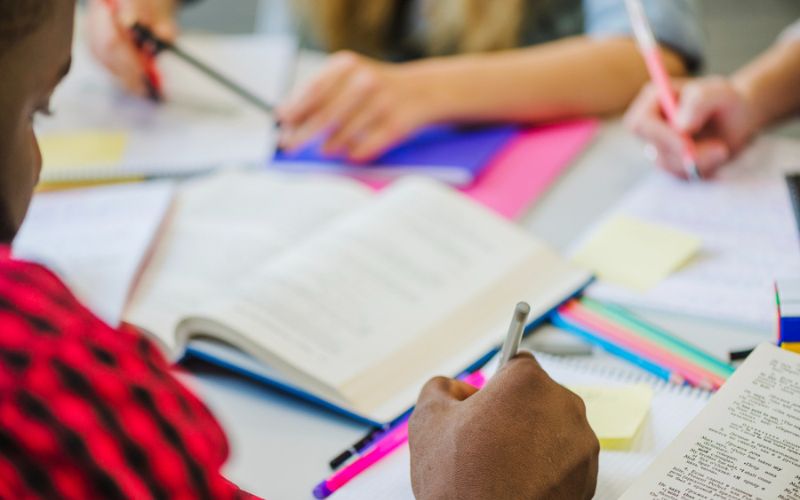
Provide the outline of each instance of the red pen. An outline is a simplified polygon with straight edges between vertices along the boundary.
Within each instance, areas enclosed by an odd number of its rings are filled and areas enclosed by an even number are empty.
[[[163,89],[161,76],[156,64],[157,48],[149,46],[145,41],[141,40],[137,37],[135,32],[131,29],[129,33],[131,40],[137,48],[139,55],[140,62],[144,72],[144,81],[149,99],[158,102],[163,99]],[[117,15],[119,8],[117,0],[103,0],[114,16]]]

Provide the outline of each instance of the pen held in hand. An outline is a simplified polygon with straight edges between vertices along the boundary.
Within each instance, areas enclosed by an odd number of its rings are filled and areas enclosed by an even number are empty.
[[[651,79],[657,91],[662,109],[671,127],[680,134],[683,147],[683,163],[687,178],[692,181],[702,179],[698,169],[696,147],[690,136],[682,131],[678,125],[678,106],[676,94],[670,83],[670,79],[653,32],[644,10],[641,0],[626,0],[626,4],[636,41],[644,60]]]
[[[274,106],[243,87],[211,66],[185,51],[173,43],[160,38],[148,28],[140,23],[135,23],[130,30],[138,47],[146,47],[151,53],[156,54],[166,50],[173,53],[185,62],[230,91],[267,114],[272,115],[274,111]]]
[[[517,355],[528,316],[530,312],[530,306],[524,302],[519,302],[515,308],[506,338],[502,348],[498,367],[498,371],[504,367],[513,357]]]

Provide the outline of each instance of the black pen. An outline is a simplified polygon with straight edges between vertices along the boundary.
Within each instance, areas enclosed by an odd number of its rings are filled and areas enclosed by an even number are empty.
[[[205,75],[264,112],[271,115],[274,113],[274,106],[246,89],[228,77],[179,47],[173,43],[160,38],[147,27],[139,23],[135,23],[131,29],[136,45],[140,47],[145,47],[151,53],[156,54],[166,50],[172,53]]]
[[[373,442],[374,438],[383,433],[386,427],[375,426],[370,429],[368,433],[349,448],[330,461],[329,464],[331,470],[336,470],[349,461],[353,457],[359,454]]]

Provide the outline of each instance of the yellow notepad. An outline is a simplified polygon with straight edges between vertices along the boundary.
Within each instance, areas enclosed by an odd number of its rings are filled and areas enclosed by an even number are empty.
[[[603,450],[617,450],[626,451],[632,448],[649,412],[653,395],[651,387],[644,384],[618,386],[578,386],[569,388],[581,397],[586,405],[588,421],[597,436]]]
[[[122,162],[128,142],[127,134],[120,132],[111,132],[87,130],[76,132],[44,134],[38,139],[42,153],[44,168],[49,170],[56,169],[83,169],[112,168]]]
[[[689,261],[700,250],[701,240],[695,236],[669,227],[618,214],[607,221],[587,240],[573,257],[575,262],[595,272],[600,279],[639,291],[649,290]]]

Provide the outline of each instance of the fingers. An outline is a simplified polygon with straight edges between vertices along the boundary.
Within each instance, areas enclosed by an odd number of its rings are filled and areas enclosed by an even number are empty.
[[[335,94],[330,95],[326,101],[319,104],[314,112],[294,130],[288,130],[284,140],[284,147],[291,150],[302,145],[322,133],[335,134],[341,127],[349,125],[354,115],[358,114],[360,110],[370,107],[370,101],[374,96],[378,83],[378,76],[372,68],[363,67],[349,73],[345,79],[338,87]],[[323,147],[323,154],[329,154],[335,152],[338,146],[327,141]]]
[[[467,399],[478,391],[475,387],[460,381],[443,377],[435,377],[426,383],[421,392],[417,404],[417,408],[427,410],[444,408],[450,405]]]
[[[111,11],[99,0],[95,0],[89,5],[88,22],[90,48],[95,56],[119,81],[126,90],[138,95],[144,95],[146,91],[143,79],[144,78],[139,55],[123,27],[115,19]]]
[[[385,117],[384,120],[374,126],[370,127],[366,134],[359,137],[356,143],[350,146],[348,153],[348,158],[353,161],[358,162],[368,162],[378,157],[383,153],[406,137],[414,130],[415,126],[405,119],[402,115]]]
[[[279,110],[279,116],[282,123],[289,127],[294,127],[304,122],[335,94],[350,74],[359,65],[359,56],[350,52],[338,52],[331,57],[330,61],[322,71],[313,79],[311,83],[291,97]]]
[[[733,104],[738,98],[726,79],[719,77],[711,77],[686,84],[682,89],[676,125],[683,131],[692,135],[697,134],[707,126],[711,120]]]

